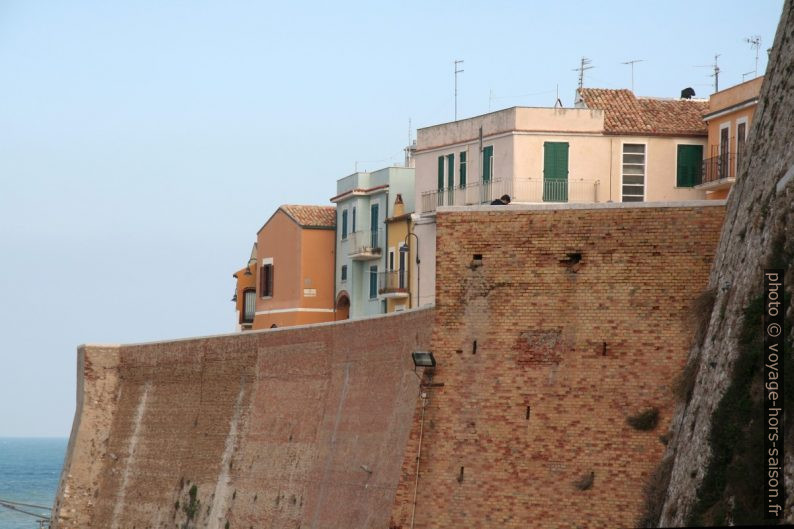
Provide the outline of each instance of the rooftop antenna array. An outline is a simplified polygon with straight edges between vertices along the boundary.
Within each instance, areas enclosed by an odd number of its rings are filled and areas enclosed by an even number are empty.
[[[745,42],[749,43],[751,47],[755,49],[755,60],[754,77],[757,77],[758,68],[759,54],[760,49],[762,40],[760,35],[754,35],[756,36],[749,37],[745,39]]]
[[[633,93],[634,91],[634,64],[639,62],[643,62],[646,60],[642,59],[635,59],[620,63],[626,65],[630,65],[631,69],[631,89]]]
[[[713,73],[708,76],[714,77],[714,91],[715,93],[719,91],[719,74],[721,70],[718,65],[718,58],[721,54],[715,54],[714,59],[714,63],[710,65],[699,65],[696,67],[708,67],[713,69]]]
[[[579,73],[578,84],[578,88],[581,89],[583,88],[584,74],[585,71],[594,68],[594,66],[591,66],[591,60],[583,56],[580,61],[580,66],[572,71],[578,71]]]
[[[463,64],[464,60],[454,60],[454,99],[455,103],[454,112],[454,118],[456,122],[458,119],[458,106],[457,102],[458,96],[458,74],[463,72],[463,69],[458,69],[459,64]]]

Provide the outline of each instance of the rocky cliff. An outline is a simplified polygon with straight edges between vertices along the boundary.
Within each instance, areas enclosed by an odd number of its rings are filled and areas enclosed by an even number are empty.
[[[765,512],[762,379],[763,373],[761,311],[764,268],[783,268],[788,293],[794,285],[792,227],[794,223],[794,70],[794,0],[787,0],[784,6],[745,155],[729,200],[717,255],[710,275],[709,288],[701,295],[698,309],[704,325],[695,339],[686,369],[679,382],[680,400],[672,428],[672,435],[665,459],[650,485],[647,516],[639,525],[657,524],[664,526],[764,523]],[[785,431],[787,493],[786,520],[794,523],[794,446],[791,427]],[[786,420],[790,425],[794,408],[790,357],[792,350],[792,309],[789,295],[785,315],[788,379],[785,390]]]

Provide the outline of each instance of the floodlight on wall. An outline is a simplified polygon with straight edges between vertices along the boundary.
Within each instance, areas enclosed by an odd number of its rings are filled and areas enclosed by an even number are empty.
[[[427,351],[416,351],[412,353],[412,357],[415,367],[433,368],[437,365],[434,357],[432,353]]]
[[[231,300],[233,302],[237,302],[237,296],[236,291]]]

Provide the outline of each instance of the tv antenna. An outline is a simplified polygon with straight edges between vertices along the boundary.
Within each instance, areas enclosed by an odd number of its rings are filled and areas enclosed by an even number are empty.
[[[620,64],[626,65],[630,65],[631,69],[631,87],[632,93],[634,90],[634,64],[640,62],[644,62],[644,59],[633,59],[635,60],[631,60],[624,62]]]
[[[721,54],[715,54],[714,59],[714,63],[710,65],[699,65],[695,67],[708,67],[713,69],[713,73],[708,76],[714,77],[714,89],[715,93],[719,91],[719,74],[721,70],[718,65],[718,58]]]
[[[580,66],[572,71],[579,71],[578,85],[579,89],[583,89],[584,73],[585,71],[594,68],[594,66],[591,66],[591,60],[583,56],[580,61]]]
[[[760,49],[762,40],[760,35],[754,35],[756,36],[749,37],[745,39],[745,42],[749,43],[751,47],[755,49],[755,63],[754,76],[757,77],[759,54]]]
[[[458,74],[463,72],[463,69],[458,69],[458,65],[463,63],[465,60],[454,60],[454,98],[455,102],[454,113],[454,118],[456,122],[458,119],[458,107],[457,103],[458,93]]]

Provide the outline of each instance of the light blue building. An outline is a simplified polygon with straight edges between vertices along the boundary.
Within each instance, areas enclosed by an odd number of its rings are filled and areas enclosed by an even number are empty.
[[[372,172],[358,172],[337,180],[337,195],[330,200],[337,206],[336,260],[336,314],[344,313],[349,305],[349,318],[357,318],[385,313],[387,304],[385,298],[379,292],[379,275],[393,267],[400,248],[389,247],[386,219],[394,215],[394,203],[398,193],[402,198],[405,212],[414,212],[414,168],[388,167]]]

